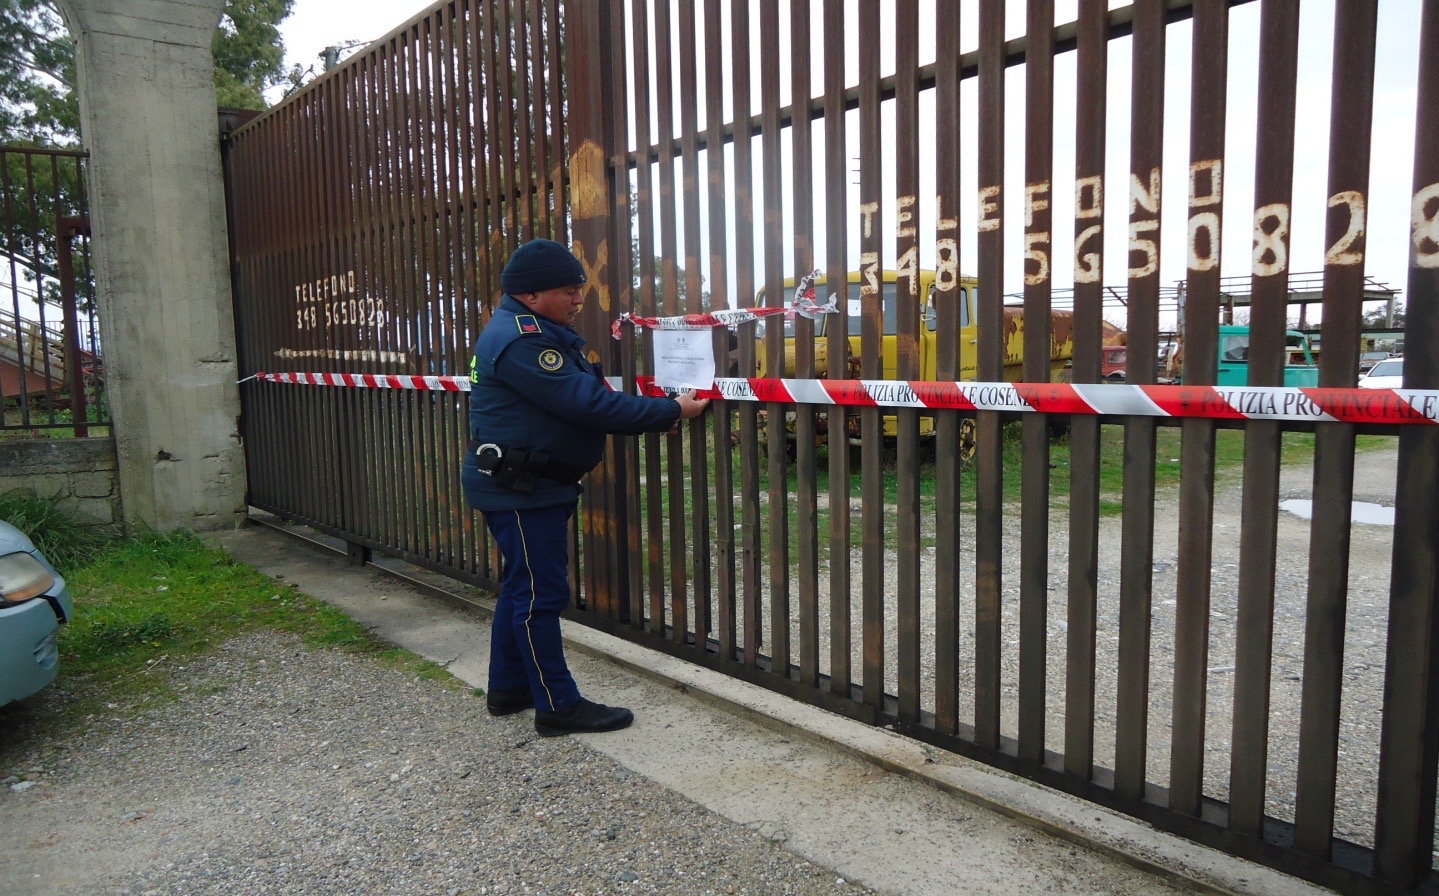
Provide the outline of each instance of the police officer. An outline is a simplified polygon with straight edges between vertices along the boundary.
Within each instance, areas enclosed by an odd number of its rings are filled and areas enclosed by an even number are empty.
[[[669,431],[681,420],[698,416],[709,403],[692,392],[673,398],[652,398],[613,391],[583,353],[585,342],[571,326],[583,305],[584,267],[565,246],[540,238],[519,246],[500,275],[504,296],[479,338],[471,365],[470,440],[461,476],[468,504],[481,512],[503,558],[501,588],[494,616],[487,707],[492,716],[508,715],[534,706],[536,731],[543,736],[618,730],[633,722],[632,711],[583,699],[566,665],[560,633],[560,615],[570,602],[567,552],[569,523],[577,505],[581,477],[601,462],[606,435]]]

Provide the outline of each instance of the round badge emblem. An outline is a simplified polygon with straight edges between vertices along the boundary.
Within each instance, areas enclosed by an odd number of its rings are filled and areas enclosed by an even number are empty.
[[[564,360],[562,355],[558,350],[548,349],[541,352],[538,359],[539,365],[544,369],[550,371],[555,371],[562,367]]]

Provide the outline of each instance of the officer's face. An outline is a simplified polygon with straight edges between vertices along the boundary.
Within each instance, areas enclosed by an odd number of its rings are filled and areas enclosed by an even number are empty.
[[[571,324],[583,306],[583,286],[575,285],[551,289],[525,297],[524,302],[535,312],[553,321],[567,325]]]

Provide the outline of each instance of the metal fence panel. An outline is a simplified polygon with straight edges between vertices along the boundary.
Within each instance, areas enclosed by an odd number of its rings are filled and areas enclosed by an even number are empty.
[[[840,313],[714,331],[721,374],[758,400],[723,401],[675,434],[612,440],[608,463],[591,475],[573,542],[578,621],[1112,806],[1164,828],[1350,892],[1415,892],[1431,885],[1439,716],[1435,711],[1435,437],[1430,426],[1126,413],[1094,415],[791,401],[780,379],[942,387],[1021,380],[1025,396],[1101,384],[1109,316],[1125,315],[1129,384],[1216,384],[1220,326],[1247,302],[1252,325],[1251,385],[1283,384],[1289,308],[1322,306],[1321,386],[1353,387],[1365,304],[1377,291],[1364,271],[1379,7],[1370,0],[1339,0],[1333,20],[1332,100],[1323,276],[1291,271],[1293,208],[1319,186],[1295,181],[1300,5],[1295,1],[1145,0],[1121,7],[1081,0],[1076,21],[1056,23],[1054,0],[985,0],[924,19],[921,3],[749,0],[583,2],[450,0],[427,11],[227,141],[244,371],[461,377],[510,248],[535,234],[569,240],[592,276],[580,331],[623,389],[655,373],[650,331],[609,326],[625,310],[652,317],[786,303],[806,274]],[[243,386],[252,503],[373,549],[494,588],[496,554],[458,491],[458,463],[466,426],[463,393],[431,389],[319,389],[256,379]],[[1347,648],[1361,619],[1351,605],[1356,445],[1374,435],[1398,439],[1399,474],[1382,707],[1354,705]],[[1439,2],[1422,3],[1406,387],[1438,389],[1434,155]],[[1314,520],[1302,534],[1305,570],[1280,557],[1281,456],[1312,432]],[[1216,529],[1222,453],[1242,439],[1242,521],[1237,534]],[[1383,737],[1357,746],[1380,759],[1346,764],[1339,731],[1358,715]],[[1188,170],[1164,175],[1164,153],[1187,92]],[[1223,194],[1233,155],[1254,158],[1254,206]],[[1238,89],[1252,90],[1260,109],[1253,147],[1233,143]],[[1253,253],[1220,274],[1224,231],[1252,233]],[[1259,47],[1256,74],[1236,77],[1234,40],[1240,30]],[[1160,491],[1161,445],[1178,457],[1178,485]],[[1183,357],[1168,349],[1162,321],[1179,316]],[[1111,135],[1109,108],[1128,94],[1127,124]],[[1274,755],[1297,756],[1291,781],[1270,771]],[[1016,244],[1026,259],[1019,282],[1005,282]],[[1378,782],[1373,805],[1339,799]],[[1159,239],[1174,219],[1186,221],[1187,240]],[[1023,125],[1023,152],[1006,143],[1007,124]],[[1160,269],[1184,271],[1177,286],[1162,285]],[[1174,59],[1188,50],[1188,86]],[[1105,235],[1128,230],[1121,253]]]

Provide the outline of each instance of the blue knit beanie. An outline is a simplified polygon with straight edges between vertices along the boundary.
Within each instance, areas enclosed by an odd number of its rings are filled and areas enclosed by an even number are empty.
[[[501,283],[504,292],[512,296],[543,292],[552,289],[583,284],[587,279],[583,265],[563,244],[547,239],[536,239],[520,245],[510,257],[502,272]]]

